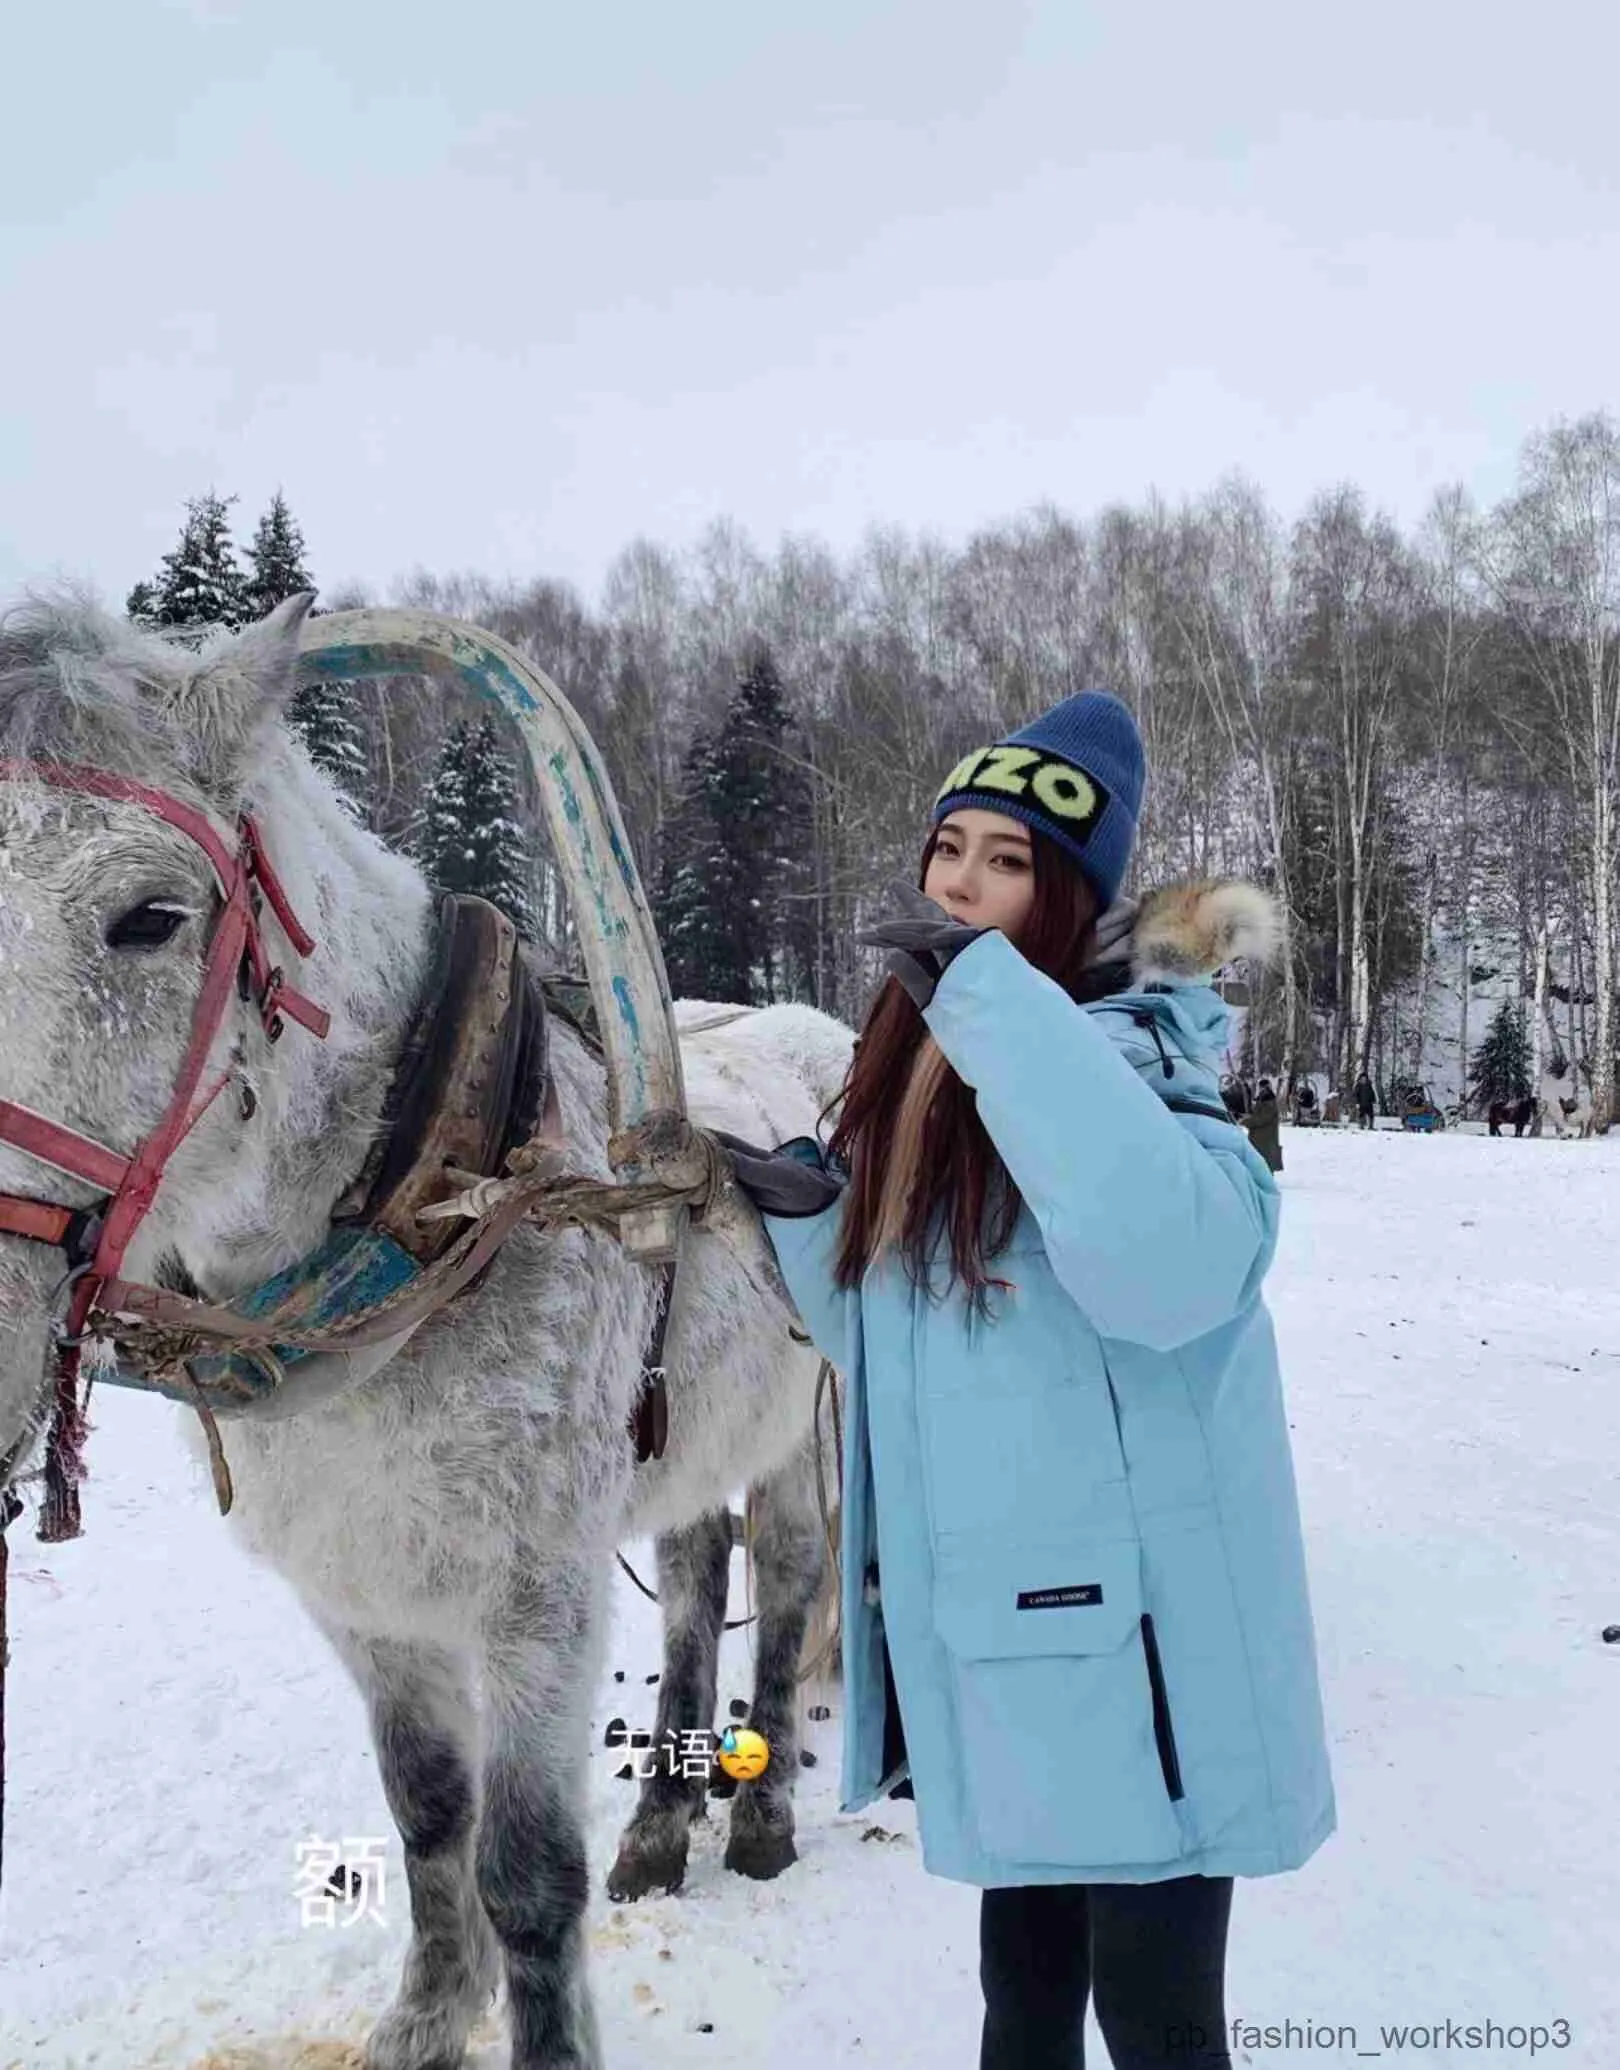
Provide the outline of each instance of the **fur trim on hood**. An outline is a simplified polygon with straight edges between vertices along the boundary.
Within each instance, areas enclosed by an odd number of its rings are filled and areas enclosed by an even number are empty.
[[[1184,985],[1208,980],[1226,965],[1241,959],[1262,965],[1274,961],[1283,940],[1282,912],[1275,898],[1261,886],[1242,880],[1196,880],[1163,886],[1135,899],[1118,900],[1099,921],[1090,967],[1099,979],[1119,977],[1133,989],[1152,984]]]

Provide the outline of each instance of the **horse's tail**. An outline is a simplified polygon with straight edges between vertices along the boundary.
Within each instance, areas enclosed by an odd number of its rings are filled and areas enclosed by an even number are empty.
[[[830,1361],[823,1358],[818,1373],[811,1439],[816,1484],[817,1520],[822,1539],[820,1579],[810,1607],[798,1671],[801,1685],[814,1678],[827,1683],[841,1678],[841,1509],[843,1460],[842,1379]]]
[[[841,1517],[840,1508],[835,1495],[829,1505],[827,1528],[830,1544],[824,1549],[820,1582],[809,1609],[798,1668],[798,1678],[802,1685],[811,1681],[836,1682],[841,1675],[840,1624],[840,1572],[837,1558]]]
[[[841,1476],[842,1434],[840,1381],[829,1361],[823,1361],[817,1385],[814,1423],[809,1441],[815,1484],[815,1527],[819,1544],[819,1576],[809,1606],[795,1673],[802,1693],[808,1685],[841,1680]],[[756,1534],[755,1489],[749,1488],[745,1501],[743,1539],[749,1609],[754,1602],[752,1556]]]
[[[796,1679],[801,1688],[813,1682],[838,1681],[841,1677],[841,1591],[838,1553],[841,1511],[835,1492],[830,1494],[825,1522],[818,1517],[817,1533],[823,1537],[818,1584],[807,1610],[805,1630],[796,1669]],[[758,1527],[755,1488],[747,1489],[740,1529],[734,1529],[734,1543],[740,1542],[744,1557],[746,1609],[751,1617],[755,1612],[754,1549]]]

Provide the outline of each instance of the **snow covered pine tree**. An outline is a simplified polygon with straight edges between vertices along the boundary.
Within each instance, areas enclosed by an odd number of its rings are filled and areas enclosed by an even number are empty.
[[[720,782],[714,736],[702,731],[692,739],[684,758],[677,804],[665,829],[661,877],[654,899],[654,915],[671,987],[677,996],[713,1001],[744,1002],[748,999],[746,972],[736,966],[727,912],[730,856],[710,798]]]
[[[317,587],[304,562],[305,546],[301,531],[288,508],[282,491],[278,489],[265,513],[261,516],[248,555],[247,593],[251,619],[263,617],[289,597]]]
[[[740,677],[718,733],[697,736],[684,763],[679,805],[669,824],[655,914],[674,989],[690,997],[758,1004],[807,995],[813,948],[812,908],[803,846],[811,805],[781,680],[770,652],[757,648]]]
[[[156,582],[136,584],[125,606],[129,616],[139,622],[185,638],[215,628],[238,630],[256,615],[249,602],[247,581],[230,537],[229,511],[236,498],[222,498],[211,491],[187,503],[186,519],[179,545],[163,558]]]
[[[302,736],[313,761],[334,779],[346,807],[357,820],[365,818],[362,802],[369,788],[369,770],[356,701],[346,685],[319,679],[300,688],[288,706],[288,719]],[[289,597],[315,589],[316,584],[306,565],[303,535],[279,488],[258,524],[249,552],[247,590],[251,618],[260,619]]]
[[[473,721],[458,719],[445,736],[436,771],[423,796],[412,852],[435,888],[484,897],[503,910],[526,940],[538,939],[538,925],[531,898],[532,869],[526,834],[517,819],[517,784],[512,762],[500,749],[493,720],[484,715]]]
[[[1522,1099],[1529,1090],[1529,1046],[1523,1008],[1504,999],[1496,1010],[1480,1048],[1475,1053],[1470,1074],[1470,1089],[1478,1111],[1488,1111],[1492,1105],[1508,1105]]]

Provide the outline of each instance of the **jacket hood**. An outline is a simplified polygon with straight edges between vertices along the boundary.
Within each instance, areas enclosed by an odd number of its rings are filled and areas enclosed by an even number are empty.
[[[1218,972],[1239,959],[1264,966],[1275,960],[1283,939],[1281,909],[1270,893],[1250,881],[1228,880],[1183,880],[1113,904],[1100,920],[1086,978],[1076,995],[1078,1003],[1128,1007],[1135,1016],[1148,1015],[1185,1055],[1217,1055],[1225,1048],[1232,1012],[1210,982]]]

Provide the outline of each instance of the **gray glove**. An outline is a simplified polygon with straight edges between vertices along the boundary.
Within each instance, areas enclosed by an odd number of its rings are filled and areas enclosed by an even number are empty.
[[[723,1131],[707,1131],[713,1141],[723,1146],[737,1184],[760,1212],[783,1218],[807,1218],[820,1213],[841,1196],[844,1179],[828,1168],[811,1138],[798,1138],[774,1151],[763,1150]],[[803,1146],[816,1161],[794,1154],[795,1146]]]
[[[954,957],[989,930],[962,924],[903,878],[894,878],[886,887],[895,915],[856,937],[860,944],[890,949],[885,968],[902,984],[920,1011],[926,1009],[944,972]]]

